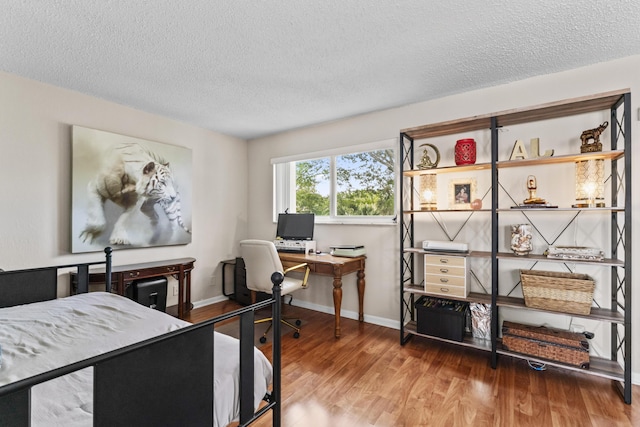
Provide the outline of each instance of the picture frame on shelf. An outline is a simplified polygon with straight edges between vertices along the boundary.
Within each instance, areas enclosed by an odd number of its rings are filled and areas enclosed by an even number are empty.
[[[472,178],[466,178],[462,179],[457,179],[449,181],[449,208],[455,210],[460,210],[471,209],[471,201],[475,199],[476,195],[476,188],[477,186],[476,179]]]

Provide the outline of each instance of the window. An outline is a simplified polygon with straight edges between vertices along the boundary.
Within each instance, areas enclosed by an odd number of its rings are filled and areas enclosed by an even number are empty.
[[[272,160],[274,167],[274,218],[281,212],[310,212],[316,214],[316,222],[331,223],[358,223],[391,222],[396,213],[395,140],[388,140],[375,143],[325,152]]]

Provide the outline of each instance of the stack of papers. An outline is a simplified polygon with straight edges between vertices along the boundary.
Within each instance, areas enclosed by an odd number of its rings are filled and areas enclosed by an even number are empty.
[[[331,246],[330,254],[333,256],[354,257],[358,257],[367,254],[363,245],[340,245],[338,246]]]

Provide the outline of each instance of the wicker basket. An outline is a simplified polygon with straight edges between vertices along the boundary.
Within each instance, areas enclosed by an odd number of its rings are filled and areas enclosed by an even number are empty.
[[[561,312],[586,315],[590,314],[595,283],[588,275],[583,274],[528,270],[520,270],[521,279],[525,305],[529,307]]]
[[[590,364],[589,343],[583,334],[575,333],[551,328],[530,326],[507,321],[503,321],[502,331],[502,343],[505,350],[563,363],[588,370]]]

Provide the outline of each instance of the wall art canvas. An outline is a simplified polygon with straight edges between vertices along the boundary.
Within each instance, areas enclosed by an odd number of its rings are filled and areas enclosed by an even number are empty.
[[[99,251],[110,245],[115,249],[186,244],[191,243],[191,174],[192,160],[191,149],[78,126],[72,126],[72,224],[71,249],[73,253]]]

